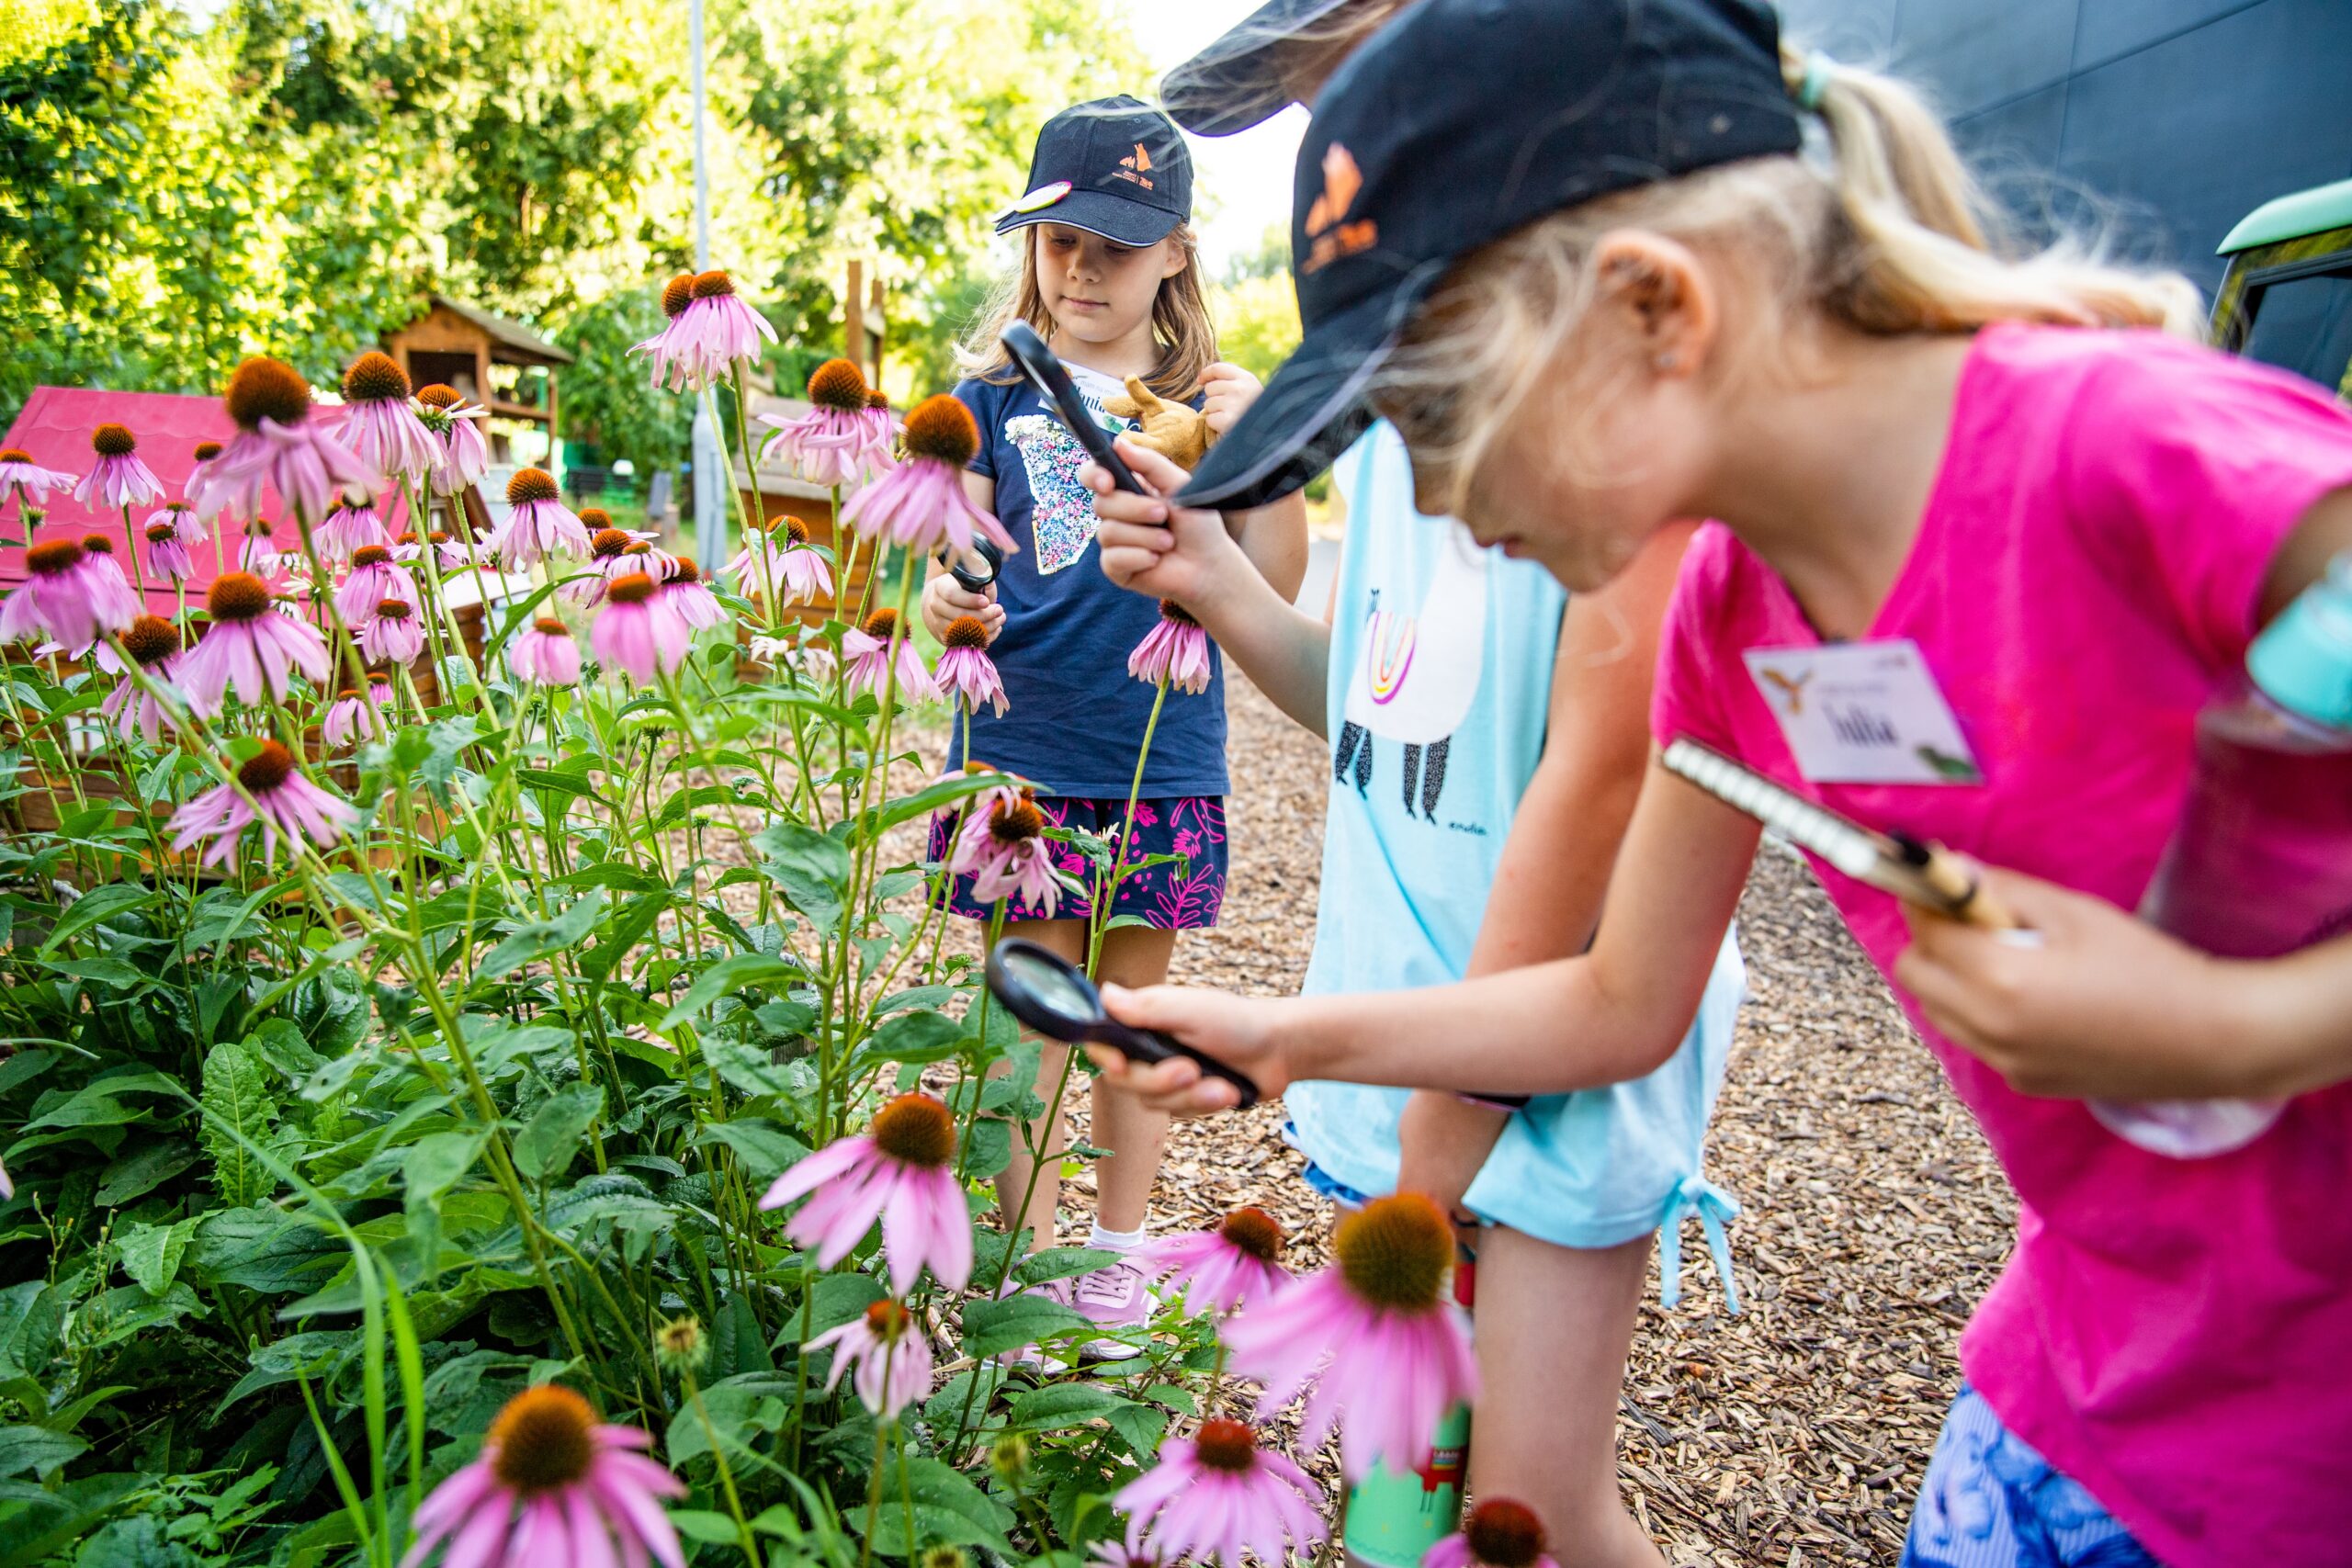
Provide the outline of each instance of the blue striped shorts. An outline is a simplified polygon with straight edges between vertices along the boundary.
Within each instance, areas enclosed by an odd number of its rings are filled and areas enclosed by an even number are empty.
[[[2050,1465],[2036,1450],[2007,1429],[1981,1395],[1963,1384],[1942,1427],[1914,1511],[1901,1562],[1904,1568],[2160,1568],[2156,1561],[2085,1488]]]

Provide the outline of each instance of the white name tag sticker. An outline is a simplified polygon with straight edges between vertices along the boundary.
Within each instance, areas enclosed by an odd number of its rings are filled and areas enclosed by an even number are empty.
[[[1752,677],[1776,717],[1800,772],[1808,782],[1953,785],[1979,785],[1984,781],[1948,704],[1915,641],[1901,639],[1801,648],[1750,649],[1744,656]]]

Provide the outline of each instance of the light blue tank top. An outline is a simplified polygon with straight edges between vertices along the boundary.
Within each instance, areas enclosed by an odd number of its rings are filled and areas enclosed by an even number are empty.
[[[1419,987],[1455,981],[1468,960],[1513,817],[1543,751],[1565,590],[1542,568],[1478,547],[1457,521],[1427,517],[1413,509],[1409,464],[1399,436],[1384,422],[1340,458],[1334,472],[1350,506],[1333,615],[1327,705],[1332,760],[1317,938],[1304,989],[1309,994]],[[1744,981],[1736,944],[1728,936],[1692,1031],[1674,1057],[1648,1077],[1602,1089],[1544,1099],[1514,1116],[1464,1201],[1485,1218],[1561,1246],[1602,1247],[1631,1240],[1686,1213],[1702,1218],[1712,1245],[1736,1206],[1700,1176],[1701,1150]],[[1291,1086],[1284,1097],[1301,1147],[1328,1177],[1363,1194],[1388,1192],[1396,1182],[1402,1090],[1317,1081]]]

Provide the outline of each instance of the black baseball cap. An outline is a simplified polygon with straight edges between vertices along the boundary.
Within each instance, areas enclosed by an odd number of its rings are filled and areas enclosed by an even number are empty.
[[[1541,218],[1611,192],[1736,160],[1799,151],[1801,124],[1780,72],[1777,20],[1768,6],[1745,0],[1420,0],[1349,60],[1320,94],[1295,166],[1292,244],[1304,340],[1235,426],[1212,447],[1179,498],[1188,504],[1239,509],[1263,504],[1303,487],[1372,423],[1363,389],[1419,303],[1455,260]]]
[[[998,234],[1045,222],[1067,224],[1127,245],[1152,245],[1191,218],[1193,164],[1182,133],[1167,114],[1132,96],[1122,96],[1082,103],[1056,115],[1039,132],[1025,194],[998,215],[994,227]]]
[[[1281,57],[1298,33],[1359,0],[1271,0],[1188,60],[1170,70],[1161,83],[1162,105],[1184,129],[1201,136],[1225,136],[1252,128],[1286,107],[1293,98],[1281,79]]]

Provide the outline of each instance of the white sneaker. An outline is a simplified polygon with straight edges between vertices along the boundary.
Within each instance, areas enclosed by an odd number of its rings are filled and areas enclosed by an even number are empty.
[[[1070,1304],[1081,1314],[1102,1327],[1117,1329],[1139,1328],[1147,1325],[1158,1303],[1145,1269],[1131,1258],[1122,1257],[1114,1262],[1069,1281]],[[1081,1348],[1082,1357],[1096,1360],[1123,1360],[1141,1355],[1141,1347],[1119,1339],[1103,1337],[1086,1341]]]

